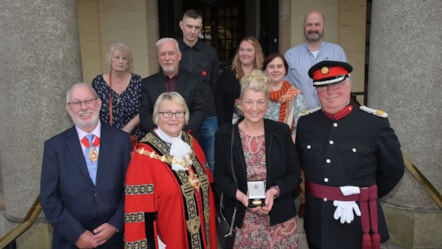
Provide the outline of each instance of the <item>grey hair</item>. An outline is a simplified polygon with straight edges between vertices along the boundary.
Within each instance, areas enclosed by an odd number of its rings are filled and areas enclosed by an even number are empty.
[[[90,84],[82,82],[78,83],[77,83],[72,86],[71,86],[66,95],[66,104],[70,103],[70,95],[73,89],[80,87],[85,87],[89,89],[93,94],[94,96],[98,98],[98,94],[96,92],[92,87]]]
[[[109,50],[106,56],[105,61],[106,70],[109,72],[111,71],[111,62],[113,54],[117,50],[122,52],[122,53],[127,55],[128,59],[127,71],[131,72],[133,68],[133,57],[132,52],[128,45],[122,42],[116,42],[111,45]]]
[[[170,41],[175,43],[176,47],[178,52],[180,52],[179,44],[178,43],[176,39],[169,37],[165,37],[160,39],[156,42],[156,45],[158,49],[160,45],[166,42],[170,42]]]

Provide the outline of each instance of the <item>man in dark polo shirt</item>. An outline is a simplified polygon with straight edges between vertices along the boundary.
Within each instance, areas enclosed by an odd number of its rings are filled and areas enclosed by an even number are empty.
[[[218,127],[214,97],[214,93],[219,75],[219,65],[217,53],[215,49],[207,44],[199,38],[202,28],[202,17],[195,9],[190,9],[185,12],[182,19],[179,24],[183,35],[182,39],[179,39],[179,46],[182,54],[182,58],[180,62],[180,67],[200,77],[203,84],[209,86],[204,94],[207,104],[205,111],[205,120],[200,128],[198,140],[202,147],[209,165],[213,173],[215,161],[214,154],[215,133]]]

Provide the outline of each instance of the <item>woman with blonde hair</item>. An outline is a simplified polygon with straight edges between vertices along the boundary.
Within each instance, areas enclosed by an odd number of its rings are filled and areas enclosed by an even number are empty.
[[[106,72],[95,77],[92,82],[92,86],[97,93],[102,102],[102,106],[100,112],[100,121],[116,127],[136,137],[140,136],[142,132],[139,128],[139,116],[138,112],[141,101],[141,83],[142,79],[140,75],[131,72],[133,65],[133,58],[132,53],[127,44],[120,42],[116,42],[111,45],[105,60],[107,73]]]
[[[234,248],[294,248],[298,248],[298,241],[296,215],[296,209],[292,194],[300,180],[299,160],[287,125],[280,122],[269,120],[264,118],[267,108],[269,89],[269,78],[260,70],[254,70],[242,78],[239,105],[244,115],[237,123],[220,127],[216,134],[215,143],[215,185],[223,194],[224,215],[230,223],[233,219],[236,231]]]
[[[240,44],[232,61],[231,69],[226,69],[221,75],[218,81],[217,88],[215,92],[215,98],[219,127],[225,124],[232,124],[242,116],[241,112],[238,108],[238,104],[240,93],[240,80],[254,69],[261,69],[263,65],[264,55],[262,48],[257,38],[249,36],[243,39]]]

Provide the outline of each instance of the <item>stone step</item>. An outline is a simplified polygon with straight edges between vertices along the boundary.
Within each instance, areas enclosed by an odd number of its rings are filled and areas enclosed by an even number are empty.
[[[298,249],[309,249],[308,244],[306,239],[306,235],[303,228],[303,218],[297,217],[298,233],[299,244]],[[402,247],[391,242],[388,241],[382,244],[381,245],[381,249],[406,249],[408,248]]]

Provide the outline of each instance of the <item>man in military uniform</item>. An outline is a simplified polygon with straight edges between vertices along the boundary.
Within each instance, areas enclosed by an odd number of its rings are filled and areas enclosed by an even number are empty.
[[[366,107],[356,107],[350,104],[351,81],[350,76],[353,67],[346,62],[328,61],[322,61],[312,66],[308,73],[313,80],[322,107],[305,115],[299,119],[296,138],[296,148],[305,171],[307,200],[304,221],[304,225],[310,249],[317,248],[325,249],[330,248],[350,249],[361,248],[380,248],[380,243],[388,240],[389,236],[384,216],[378,199],[389,193],[400,180],[404,172],[404,165],[398,139],[389,124],[386,113]]]

